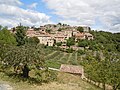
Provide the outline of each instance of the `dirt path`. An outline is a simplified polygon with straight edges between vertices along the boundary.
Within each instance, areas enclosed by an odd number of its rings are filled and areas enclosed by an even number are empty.
[[[75,54],[75,59],[76,65],[78,63],[77,60],[77,51]]]
[[[0,90],[13,90],[13,88],[8,84],[6,84],[0,83]]]

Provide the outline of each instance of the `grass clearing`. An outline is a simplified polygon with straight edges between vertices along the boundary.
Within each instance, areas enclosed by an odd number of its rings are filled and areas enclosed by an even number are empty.
[[[79,76],[76,76],[71,74],[60,72],[58,72],[58,80],[54,82],[49,83],[37,84],[31,84],[26,81],[22,82],[24,81],[17,81],[16,79],[12,78],[11,78],[7,76],[3,73],[0,72],[0,82],[3,83],[9,84],[9,85],[13,87],[13,90],[101,90],[101,89],[91,84],[87,83],[87,82],[82,80]]]

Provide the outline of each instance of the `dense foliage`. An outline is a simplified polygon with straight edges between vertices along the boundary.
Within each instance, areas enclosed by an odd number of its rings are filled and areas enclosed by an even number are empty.
[[[94,39],[94,40],[90,42],[90,46],[92,50],[101,49],[105,49],[110,52],[113,51],[120,51],[120,33],[113,33],[101,31],[97,32],[99,31],[91,31],[92,35],[93,33]]]
[[[80,40],[78,43],[79,48],[80,47],[84,47],[84,48],[88,46],[89,45],[89,41],[87,40]]]
[[[16,36],[16,41],[18,42],[18,46],[23,45],[25,44],[26,38],[26,28],[23,26],[17,26],[16,29],[15,38]]]
[[[0,43],[13,44],[15,45],[16,43],[17,45],[16,40],[13,34],[11,33],[9,32],[11,31],[8,31],[7,27],[2,27],[1,25],[0,30]]]
[[[69,47],[73,45],[75,45],[75,38],[71,37],[73,38],[69,38],[67,41],[67,46],[69,46]]]
[[[82,33],[83,31],[84,33],[84,31],[83,27],[78,27],[77,30]]]
[[[35,45],[39,44],[39,39],[36,37],[28,37],[30,38],[26,38],[26,43],[31,44],[35,44]]]
[[[106,90],[105,84],[109,84],[109,85],[113,86],[113,89],[116,90],[119,88],[120,88],[120,67],[119,69],[120,63],[120,57],[118,53],[110,52],[104,52],[103,51],[104,55],[105,58],[102,57],[101,59],[100,53],[97,55],[96,56],[89,54],[84,58],[84,61],[81,61],[81,64],[85,67],[85,71],[87,75],[85,76],[90,80],[91,80],[95,82],[102,83],[103,85],[103,89]]]

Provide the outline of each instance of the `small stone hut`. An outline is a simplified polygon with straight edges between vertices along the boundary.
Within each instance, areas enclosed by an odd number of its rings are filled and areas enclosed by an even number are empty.
[[[60,68],[60,71],[69,73],[77,75],[80,75],[83,80],[84,77],[85,79],[84,72],[83,66],[69,65],[62,64]]]

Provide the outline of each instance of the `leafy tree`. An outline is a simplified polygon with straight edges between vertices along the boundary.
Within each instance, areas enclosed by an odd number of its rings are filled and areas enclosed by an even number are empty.
[[[120,33],[114,33],[112,39],[113,37],[114,42],[119,43],[120,41]]]
[[[84,48],[88,46],[89,44],[87,40],[82,40],[78,42],[78,46],[80,47],[84,47]]]
[[[83,65],[85,66],[85,72],[88,74],[86,75],[90,82],[91,80],[97,82],[104,84],[103,85],[103,89],[105,90],[106,89],[105,86],[106,82],[107,83],[109,76],[109,68],[108,70],[109,65],[107,61],[105,60],[98,61],[94,59],[96,58],[90,55],[87,55],[86,60],[86,62],[85,60]]]
[[[109,72],[110,74],[109,70],[109,66],[110,64],[108,63],[111,63],[107,60],[103,60],[98,64],[99,66],[99,70],[97,74],[98,74],[98,77],[100,81],[103,85],[103,89],[106,90],[105,85],[108,81],[109,77]]]
[[[30,69],[29,67],[32,66],[35,68],[33,69],[38,69],[43,68],[45,64],[44,63],[44,54],[42,50],[39,46],[31,45],[23,45],[25,46],[14,47],[10,46],[4,47],[1,48],[2,51],[5,51],[0,54],[1,60],[4,64],[5,65],[8,67],[14,67],[14,69],[17,74],[18,70],[17,72],[18,69],[22,74],[23,77],[28,78]],[[19,67],[21,68],[18,68]]]
[[[16,34],[15,35],[17,43],[18,41],[18,46],[23,45],[25,44],[26,38],[26,28],[23,26],[17,26],[16,29]]]
[[[120,44],[117,44],[116,48],[119,53],[120,51]]]
[[[62,44],[63,43],[59,42],[55,44],[58,46],[61,46]]]
[[[70,38],[67,40],[67,44],[66,45],[70,47],[70,46],[75,45],[75,39],[74,38]]]
[[[44,82],[49,83],[47,82],[52,81],[56,80],[57,76],[57,72],[56,74],[55,72],[50,70],[47,68],[44,70],[37,70],[35,74],[36,74],[37,81],[40,82]]]
[[[106,44],[104,45],[105,49],[109,52],[116,51],[116,45],[113,43],[109,44]]]
[[[85,53],[85,51],[81,50],[76,51],[78,52],[78,55],[84,55]]]
[[[9,32],[11,31],[7,30],[7,28],[6,27],[2,27],[1,25],[0,36],[0,43],[13,44],[17,44],[16,41],[16,40],[13,34]]]
[[[37,37],[31,37],[27,39],[28,44],[35,44],[35,45],[39,44],[40,41],[39,40]]]
[[[76,29],[80,32],[84,32],[84,31],[83,27],[79,27]]]
[[[57,24],[61,26],[62,24],[63,23],[59,23]]]
[[[120,72],[119,74],[120,70],[120,67],[119,69],[120,63],[120,58],[119,53],[112,52],[108,52],[110,53],[107,53],[107,57],[106,57],[109,61],[110,65],[109,70],[110,68],[109,80],[107,81],[111,81],[108,83],[111,84],[113,86],[113,90],[116,90],[120,88]]]
[[[90,55],[89,53],[86,57],[86,58],[82,63],[85,67],[85,71],[87,74],[86,78],[87,77],[91,82],[91,80],[97,82],[102,83],[103,85],[103,89],[106,90],[105,84],[109,84],[113,86],[113,90],[117,90],[120,86],[120,76],[119,71],[120,73],[120,68],[118,68],[120,64],[119,54],[111,52],[104,51],[106,52],[104,52],[105,56],[105,59],[97,60],[96,60],[98,56],[95,57]]]

